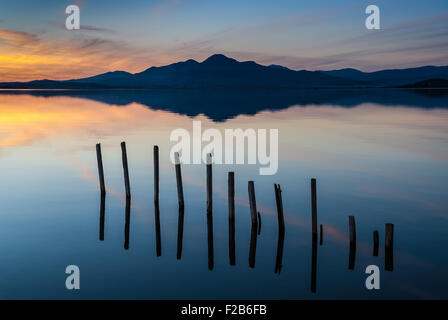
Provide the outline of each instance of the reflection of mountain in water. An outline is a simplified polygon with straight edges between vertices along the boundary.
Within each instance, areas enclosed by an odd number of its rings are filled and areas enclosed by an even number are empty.
[[[389,106],[405,106],[429,109],[434,108],[448,108],[448,90],[422,90],[400,89],[319,89],[315,90],[52,90],[22,90],[0,91],[0,94],[27,94],[46,97],[55,96],[68,96],[89,99],[113,105],[127,105],[134,102],[156,109],[165,110],[190,116],[204,115],[215,121],[223,121],[241,114],[252,115],[265,110],[280,110],[295,105],[307,105],[311,104],[322,105],[335,105],[343,107],[354,107],[363,103],[374,103]]]

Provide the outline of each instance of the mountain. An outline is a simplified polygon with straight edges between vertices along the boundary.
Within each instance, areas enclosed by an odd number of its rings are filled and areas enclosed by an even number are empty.
[[[134,74],[123,71],[113,71],[86,78],[61,81],[45,80],[38,80],[27,82],[16,82],[0,83],[0,88],[17,89],[162,89],[270,89],[328,88],[378,87],[402,86],[434,78],[448,79],[448,66],[442,67],[429,66],[409,69],[385,70],[368,73],[353,69],[345,69],[329,71],[308,71],[304,70],[296,71],[277,65],[264,66],[251,61],[241,62],[218,53],[211,56],[202,62],[198,62],[192,59],[159,67],[151,67],[139,73]]]
[[[295,88],[313,88],[346,87],[358,85],[362,85],[361,81],[339,78],[316,71],[296,71],[285,68],[263,66],[252,61],[241,62],[223,55],[215,54],[200,63],[192,59],[182,62],[175,63],[165,66],[148,68],[142,72],[133,74],[122,71],[110,72],[87,78],[60,81],[51,83],[51,89],[58,85],[64,88],[72,87],[79,88],[92,86],[104,88],[173,88],[210,89],[215,88],[224,89],[263,89],[272,88],[276,89]],[[25,83],[0,83],[0,88],[32,88],[41,87],[45,84],[38,81]]]
[[[436,78],[448,79],[448,66],[425,66],[423,67],[404,69],[398,69],[384,70],[373,72],[364,72],[351,68],[329,71],[320,71],[324,74],[346,79],[364,82],[374,86],[400,86]]]

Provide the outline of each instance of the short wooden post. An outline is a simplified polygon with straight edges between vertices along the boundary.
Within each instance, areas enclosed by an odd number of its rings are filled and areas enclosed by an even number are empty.
[[[96,150],[98,167],[100,190],[103,195],[106,191],[105,186],[104,175],[102,158],[101,145],[99,142],[97,145],[96,143]]]
[[[157,145],[156,144],[153,148],[154,172],[154,201],[159,201],[159,149]]]
[[[121,142],[122,156],[122,160],[124,172],[124,177],[126,193],[126,197],[130,197],[131,195],[130,188],[129,175],[127,158],[126,145],[126,143],[125,142]]]
[[[312,233],[316,235],[317,238],[317,205],[316,186],[316,180],[317,179],[313,178],[311,180],[311,194],[312,214]]]
[[[386,227],[385,248],[385,270],[389,271],[393,271],[393,245],[394,229],[394,225],[390,223],[386,223]]]
[[[178,202],[179,208],[183,208],[184,207],[184,203],[183,186],[182,181],[181,168],[179,154],[177,151],[174,155],[175,155],[175,164],[176,178],[177,184],[178,198]]]
[[[373,250],[373,256],[378,256],[379,248],[379,233],[376,229],[373,233],[373,243],[374,241]]]
[[[206,182],[207,188],[207,212],[212,212],[212,157],[211,153],[208,153],[207,156],[206,170],[207,178]]]
[[[233,266],[236,264],[235,243],[235,200],[234,177],[234,172],[228,172],[228,199],[229,221],[229,257],[230,265]]]
[[[320,239],[319,243],[320,241],[320,246],[324,245],[323,244],[323,226],[324,225],[320,224],[320,231],[319,236],[320,234]]]
[[[251,233],[250,245],[249,258],[249,266],[252,268],[256,267],[255,266],[256,249],[257,235],[257,226],[258,228],[257,219],[257,212],[255,194],[254,186],[254,182],[249,180],[248,187],[249,198],[250,204],[251,218],[252,222]]]

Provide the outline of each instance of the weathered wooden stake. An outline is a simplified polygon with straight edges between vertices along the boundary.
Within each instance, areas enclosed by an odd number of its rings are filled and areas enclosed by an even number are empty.
[[[175,155],[175,168],[177,185],[178,197],[178,202],[179,208],[184,207],[184,202],[183,187],[182,180],[181,169],[179,153],[177,152],[173,155]]]
[[[376,229],[373,233],[373,239],[374,243],[373,248],[373,256],[378,256],[379,248],[379,233]]]
[[[96,150],[98,167],[100,190],[103,195],[106,191],[105,186],[104,175],[102,158],[101,145],[99,142],[97,145],[96,143]]]
[[[317,205],[316,186],[316,180],[317,179],[313,178],[311,180],[311,193],[312,213],[312,233],[316,235],[317,238]]]
[[[130,197],[131,195],[130,188],[129,175],[127,157],[126,146],[125,142],[121,142],[122,156],[122,160],[124,172],[124,177],[126,193],[126,197]]]
[[[229,257],[230,265],[233,266],[236,264],[235,243],[235,200],[234,177],[234,172],[228,172],[228,199],[229,221]]]
[[[394,229],[394,225],[390,223],[386,223],[386,227],[385,248],[385,270],[389,271],[393,271],[393,245]]]

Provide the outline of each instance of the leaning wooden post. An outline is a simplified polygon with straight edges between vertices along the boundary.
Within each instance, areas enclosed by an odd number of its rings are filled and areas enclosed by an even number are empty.
[[[250,245],[249,260],[249,266],[252,268],[256,267],[255,266],[256,249],[257,233],[257,226],[258,228],[257,219],[257,212],[255,194],[254,186],[254,182],[249,180],[248,187],[249,198],[250,204],[251,218],[252,222],[251,233]]]
[[[175,163],[176,179],[177,183],[178,199],[179,208],[183,208],[184,206],[183,186],[182,181],[181,169],[179,153],[177,152],[176,151],[174,155],[175,157]]]
[[[102,158],[101,145],[99,142],[97,145],[96,143],[96,149],[98,168],[99,178],[100,188],[101,194],[105,194],[106,190],[105,191],[105,186],[104,175]]]
[[[373,256],[378,256],[379,248],[379,233],[376,229],[373,233],[374,246],[373,247]]]
[[[228,199],[229,221],[229,255],[230,265],[233,266],[236,264],[235,259],[236,261],[235,248],[235,200],[234,177],[234,172],[228,172]]]
[[[159,149],[157,145],[155,145],[153,149],[154,167],[154,201],[157,202],[159,201]]]
[[[311,180],[311,193],[312,213],[312,234],[317,236],[317,205],[316,186],[316,180],[317,179],[313,178]]]
[[[130,188],[129,175],[127,157],[126,146],[125,142],[121,142],[122,156],[122,160],[124,172],[124,177],[126,193],[126,197],[130,197],[131,195]]]
[[[385,270],[389,271],[393,271],[393,243],[394,229],[394,225],[390,223],[386,223],[386,228],[385,249]]]
[[[207,178],[206,182],[207,188],[207,213],[210,212],[211,214],[212,210],[212,157],[211,153],[207,153],[206,164],[206,170]]]

